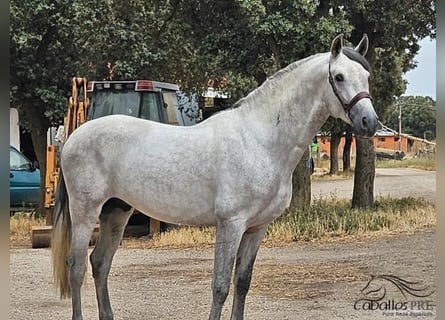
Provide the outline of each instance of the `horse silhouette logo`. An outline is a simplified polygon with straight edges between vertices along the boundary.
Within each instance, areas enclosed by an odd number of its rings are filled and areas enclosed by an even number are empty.
[[[386,294],[387,290],[386,288],[388,284],[391,284],[400,291],[404,298],[408,298],[408,296],[417,297],[426,297],[430,296],[433,292],[427,286],[423,285],[422,281],[408,281],[396,276],[392,275],[378,275],[376,276],[372,275],[370,279],[365,286],[361,291],[365,296],[374,299],[380,300],[384,298]]]
[[[361,291],[362,297],[355,302],[354,307],[357,310],[361,309],[366,310],[389,310],[406,310],[408,305],[408,299],[425,298],[430,296],[435,292],[432,290],[421,281],[409,281],[393,275],[372,275],[371,277]],[[391,291],[391,298],[395,294],[399,293],[403,296],[404,300],[385,299],[388,295]]]

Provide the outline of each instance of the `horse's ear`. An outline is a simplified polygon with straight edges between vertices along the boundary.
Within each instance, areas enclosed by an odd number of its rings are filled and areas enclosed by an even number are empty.
[[[339,34],[341,35],[336,36],[332,42],[331,47],[331,53],[332,57],[336,57],[341,51],[343,47],[343,34]]]
[[[368,37],[366,33],[364,33],[362,38],[358,45],[353,49],[358,52],[363,56],[365,56],[368,50],[368,44],[369,42]]]

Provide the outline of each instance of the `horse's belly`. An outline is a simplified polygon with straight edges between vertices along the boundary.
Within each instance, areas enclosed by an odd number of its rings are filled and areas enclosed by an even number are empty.
[[[137,210],[158,220],[176,224],[199,225],[211,225],[215,224],[214,210],[214,193],[213,180],[205,172],[201,172],[191,166],[184,165],[183,167],[166,160],[156,164],[155,169],[149,167],[144,170],[138,171],[137,175],[132,172],[130,175],[124,176],[119,174],[113,186],[115,197],[121,197]]]
[[[195,202],[191,199],[189,201],[177,204],[171,202],[167,203],[157,203],[157,201],[152,201],[149,203],[144,203],[133,205],[137,210],[155,219],[169,223],[184,225],[208,226],[215,225],[215,218],[213,210],[210,206],[204,203]]]

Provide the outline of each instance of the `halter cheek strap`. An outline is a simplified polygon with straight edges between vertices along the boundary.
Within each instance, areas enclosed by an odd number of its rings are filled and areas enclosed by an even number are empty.
[[[372,98],[371,95],[367,92],[363,91],[358,93],[348,102],[343,102],[343,101],[339,94],[334,82],[331,71],[330,64],[329,65],[329,82],[332,88],[334,93],[342,105],[346,113],[349,114],[350,111],[357,102],[364,98],[369,98],[372,102]]]

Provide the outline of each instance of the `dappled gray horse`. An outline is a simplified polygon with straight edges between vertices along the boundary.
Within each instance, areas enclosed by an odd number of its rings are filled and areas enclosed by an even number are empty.
[[[120,243],[125,226],[134,208],[156,219],[177,224],[216,226],[215,260],[212,287],[213,297],[209,319],[220,319],[222,307],[228,295],[232,270],[235,265],[232,319],[243,319],[246,295],[249,289],[254,261],[268,225],[283,212],[290,202],[292,173],[313,137],[330,115],[351,124],[357,136],[372,137],[376,130],[378,121],[368,91],[369,65],[363,57],[367,50],[368,40],[365,35],[355,48],[344,47],[341,34],[333,40],[330,52],[317,54],[296,62],[279,71],[229,110],[221,112],[201,123],[188,127],[178,127],[121,115],[108,116],[87,122],[77,129],[66,141],[61,156],[60,184],[57,192],[52,244],[53,268],[55,283],[59,288],[61,297],[72,297],[72,320],[82,319],[81,304],[81,286],[85,274],[88,244],[96,222],[100,220],[100,235],[90,258],[96,290],[100,320],[113,319],[108,293],[107,280],[113,257]]]

